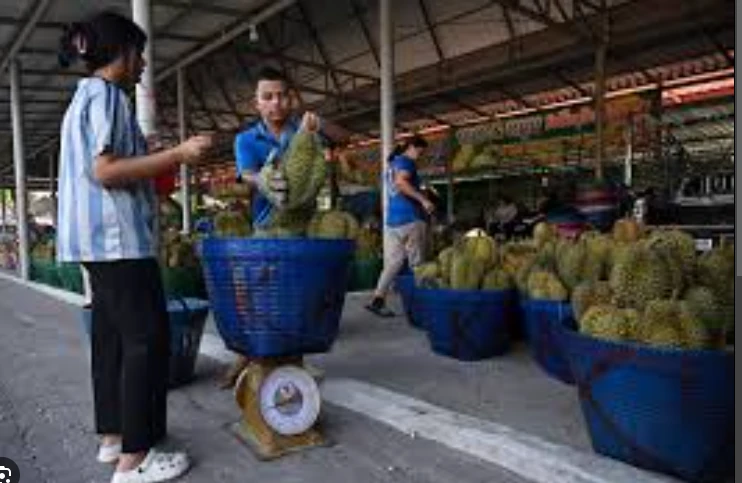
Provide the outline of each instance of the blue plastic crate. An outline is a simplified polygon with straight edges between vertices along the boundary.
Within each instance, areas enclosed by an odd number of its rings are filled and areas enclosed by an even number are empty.
[[[515,301],[514,293],[510,291],[474,291],[418,288],[415,292],[416,303],[425,324],[432,350],[437,353],[460,360],[471,361],[489,358],[506,353],[510,347],[509,317],[515,312],[511,309]]]
[[[725,351],[689,351],[654,348],[640,344],[603,341],[565,328],[562,335],[564,352],[570,363],[579,391],[581,404],[594,449],[599,453],[639,467],[662,472],[693,482],[713,482],[730,481],[734,474],[735,417],[734,376],[734,353]]]
[[[540,367],[550,376],[567,384],[574,384],[574,379],[568,362],[563,354],[560,336],[561,328],[565,320],[573,320],[573,311],[570,303],[554,301],[529,299],[525,304],[526,331],[528,343],[534,358]]]
[[[326,352],[330,350],[338,332],[355,245],[351,240],[298,239],[240,239],[208,238],[201,243],[199,250],[208,291],[218,329],[226,344],[231,350],[248,356],[261,357],[284,356]]]
[[[416,298],[416,285],[413,273],[406,272],[397,276],[395,283],[396,289],[400,296],[404,310],[408,323],[412,326],[420,329],[424,328],[423,318],[417,305]]]
[[[195,374],[195,366],[206,320],[209,312],[209,303],[203,300],[189,298],[185,299],[172,299],[168,301],[167,308],[169,317],[170,333],[169,387],[177,387],[191,381]],[[82,310],[82,319],[83,329],[89,339],[91,334],[92,324],[92,310],[85,306]]]

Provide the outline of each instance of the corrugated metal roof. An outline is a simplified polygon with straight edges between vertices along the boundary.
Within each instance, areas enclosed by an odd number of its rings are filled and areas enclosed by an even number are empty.
[[[411,92],[436,92],[410,101],[408,91],[400,92],[399,126],[411,130],[442,123],[463,123],[473,118],[576,98],[591,93],[592,66],[588,18],[595,14],[593,3],[583,0],[402,0],[394,2],[396,68],[401,87],[420,85]],[[333,118],[343,119],[358,138],[378,133],[378,2],[374,0],[298,0],[295,5],[258,26],[258,39],[254,42],[246,33],[186,70],[189,123],[192,130],[235,130],[253,114],[251,103],[255,69],[267,63],[283,68],[301,94],[302,101]],[[679,5],[668,0],[608,1],[613,13],[618,44],[611,52],[609,89],[620,89],[726,67],[733,52],[719,53],[719,46],[733,47],[734,19],[730,21],[724,0],[697,0],[698,16],[688,15],[690,2]],[[53,136],[77,77],[57,69],[55,52],[62,25],[104,8],[115,8],[125,13],[130,10],[130,0],[55,0],[21,52],[27,131],[27,152],[33,154]],[[233,25],[273,3],[266,0],[153,0],[153,21],[155,28],[155,69],[162,70],[203,44],[222,35]],[[34,0],[18,1],[0,0],[0,43],[8,45],[35,4]],[[171,77],[157,87],[162,130],[165,136],[175,138],[175,84]],[[8,114],[0,115],[0,149],[8,153],[0,163],[0,174],[11,161]],[[561,49],[563,59],[535,54],[551,44],[570,46]],[[31,174],[44,174],[48,163],[31,161]],[[476,67],[483,66],[476,74],[458,74],[466,66]],[[504,68],[489,68],[484,64],[502,60]],[[504,69],[524,72],[517,75],[503,76]],[[0,93],[0,103],[8,99],[7,93]]]

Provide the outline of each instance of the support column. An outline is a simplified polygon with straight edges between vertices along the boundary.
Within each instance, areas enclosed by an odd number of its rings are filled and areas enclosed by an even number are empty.
[[[181,201],[182,203],[182,233],[187,235],[191,233],[192,228],[191,211],[190,168],[185,164],[181,164],[180,169]],[[185,110],[185,74],[182,67],[177,70],[177,105],[178,113],[179,135],[181,143],[187,139],[187,124]]]
[[[603,8],[601,13],[595,62],[595,106],[596,140],[597,144],[595,166],[595,178],[600,181],[604,179],[605,145],[605,126],[606,110],[605,106],[606,82],[606,62],[609,39],[609,31],[608,16],[605,8]]]
[[[20,69],[20,64],[17,59],[13,59],[10,64],[11,104],[11,112],[13,139],[15,175],[15,190],[16,196],[15,201],[17,230],[19,246],[18,262],[19,274],[23,280],[29,280],[29,241],[27,203],[26,169],[24,146],[24,134],[23,129]]]
[[[381,163],[382,175],[386,177],[388,159],[394,147],[394,52],[392,5],[391,0],[380,0],[380,70],[381,92],[381,118],[382,158]],[[382,185],[382,219],[385,227],[387,205],[387,185],[385,181]]]
[[[136,105],[137,119],[144,136],[147,137],[156,134],[156,103],[154,77],[154,60],[153,52],[154,32],[152,28],[151,15],[152,12],[150,0],[132,0],[133,21],[144,31],[148,38],[143,54],[146,66],[142,74],[140,82],[136,85]]]
[[[624,183],[627,187],[631,187],[633,183],[633,161],[634,155],[635,133],[634,119],[631,116],[627,129],[626,139],[627,143],[626,148],[626,154],[624,168]]]

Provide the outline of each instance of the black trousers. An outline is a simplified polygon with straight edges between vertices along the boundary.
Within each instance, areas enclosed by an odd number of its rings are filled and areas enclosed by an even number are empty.
[[[124,454],[149,450],[166,436],[169,347],[169,323],[163,287],[158,262],[153,259],[84,263],[89,273],[93,297],[92,310],[92,376],[97,434],[121,434]]]

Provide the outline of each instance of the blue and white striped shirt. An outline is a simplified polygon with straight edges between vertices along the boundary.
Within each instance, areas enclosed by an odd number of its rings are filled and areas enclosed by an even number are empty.
[[[104,187],[94,176],[95,159],[100,154],[109,153],[117,157],[124,158],[146,154],[146,143],[137,123],[127,95],[121,88],[100,78],[92,77],[80,80],[74,96],[66,112],[61,129],[59,162],[57,240],[57,259],[61,262],[89,262],[150,258],[155,256],[153,237],[156,200],[153,181],[140,181],[114,187]],[[123,158],[118,162],[128,162]]]

